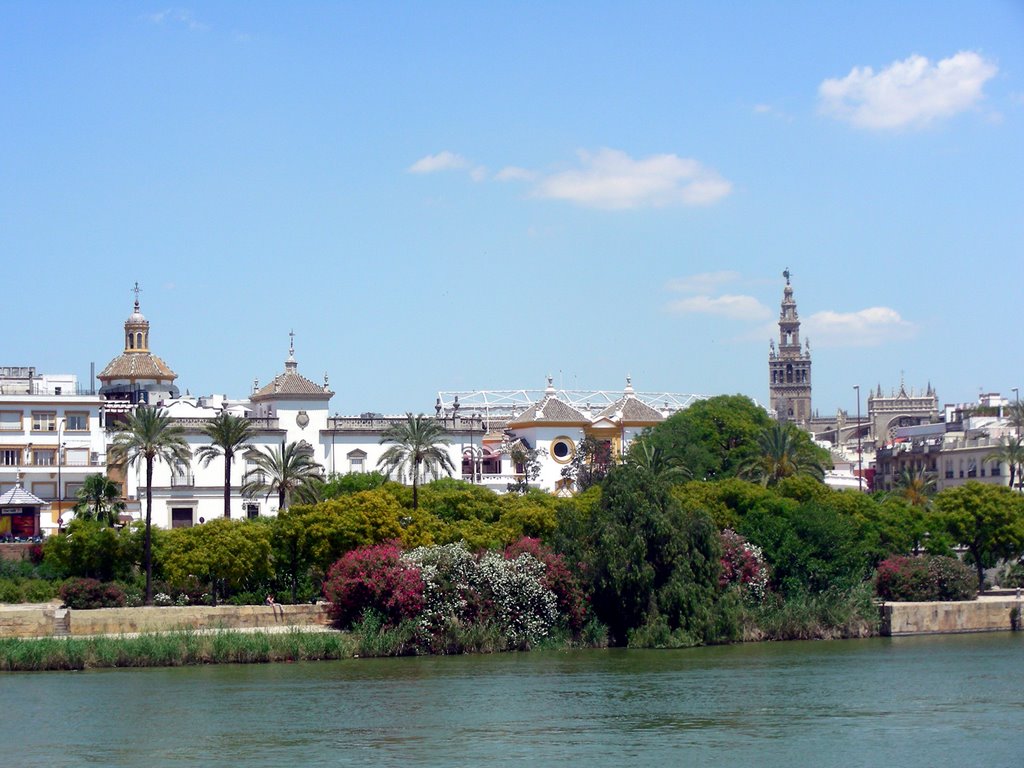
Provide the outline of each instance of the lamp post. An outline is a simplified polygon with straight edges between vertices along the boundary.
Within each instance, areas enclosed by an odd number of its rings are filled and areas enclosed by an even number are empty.
[[[1014,387],[1010,390],[1015,393],[1015,419],[1017,419],[1016,430],[1016,435],[1018,442],[1020,439],[1020,414],[1019,387]]]
[[[331,473],[332,475],[336,474],[335,453],[335,440],[337,425],[338,414],[337,411],[334,415],[334,421],[331,432]]]
[[[863,492],[863,474],[862,455],[861,432],[861,412],[860,385],[854,385],[857,395],[857,437],[858,469],[858,487],[859,491]]]
[[[58,526],[59,528],[63,513],[62,504],[64,494],[63,490],[62,479],[63,450],[64,445],[61,439],[61,432],[66,420],[62,418],[58,423],[57,434],[58,443],[56,454],[58,479],[57,500]]]

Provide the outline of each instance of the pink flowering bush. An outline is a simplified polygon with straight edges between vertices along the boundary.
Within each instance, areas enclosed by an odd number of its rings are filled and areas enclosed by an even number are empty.
[[[331,567],[324,584],[324,594],[331,604],[331,617],[340,627],[347,628],[361,620],[366,612],[371,610],[378,614],[385,626],[393,627],[408,619],[416,617],[424,607],[424,582],[418,567],[402,558],[402,551],[395,541],[381,544],[364,547],[348,552]]]
[[[545,565],[545,570],[540,582],[555,595],[559,610],[569,630],[575,635],[581,631],[588,617],[589,607],[587,598],[578,581],[569,570],[562,556],[543,544],[538,538],[525,537],[506,548],[504,557],[509,560],[513,560],[523,554],[527,554]]]
[[[975,598],[976,579],[971,569],[955,558],[936,556],[909,557],[905,556],[894,556],[880,563],[876,571],[875,584],[876,594],[885,600],[917,602],[970,600]]]
[[[723,554],[721,558],[722,569],[719,578],[720,587],[736,586],[745,596],[759,602],[763,601],[767,592],[770,575],[769,569],[760,547],[751,543],[743,536],[730,529],[726,529],[720,533]]]
[[[101,582],[95,579],[87,578],[75,578],[67,581],[62,585],[59,592],[61,600],[71,609],[89,609],[111,607],[124,607],[126,600],[125,593],[115,584]]]

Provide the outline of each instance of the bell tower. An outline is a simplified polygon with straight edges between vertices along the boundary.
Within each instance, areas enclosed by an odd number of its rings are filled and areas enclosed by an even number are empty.
[[[779,338],[777,351],[774,340],[770,343],[769,360],[769,399],[779,421],[806,424],[811,418],[811,358],[809,342],[801,346],[800,335],[800,321],[790,282],[791,273],[787,268],[783,273],[786,283],[784,289],[779,320]]]

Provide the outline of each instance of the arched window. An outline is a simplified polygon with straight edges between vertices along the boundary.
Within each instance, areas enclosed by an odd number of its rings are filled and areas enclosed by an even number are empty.
[[[130,334],[129,332],[127,340],[128,341],[128,345],[127,345],[129,349],[134,349],[134,336],[131,332]]]
[[[787,364],[786,371],[786,379],[787,383],[793,383],[793,367],[791,364]]]
[[[137,348],[142,349],[144,348],[143,341],[143,337],[141,332],[136,334],[136,344]]]

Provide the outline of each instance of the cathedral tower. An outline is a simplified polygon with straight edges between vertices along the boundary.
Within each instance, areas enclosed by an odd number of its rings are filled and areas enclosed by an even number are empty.
[[[779,421],[789,421],[804,425],[812,418],[811,403],[811,359],[809,342],[801,348],[800,335],[800,323],[790,281],[790,273],[788,269],[783,274],[786,280],[779,320],[779,343],[777,351],[773,340],[770,345],[769,360],[769,388],[770,402]]]

